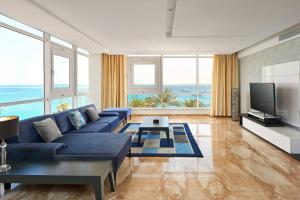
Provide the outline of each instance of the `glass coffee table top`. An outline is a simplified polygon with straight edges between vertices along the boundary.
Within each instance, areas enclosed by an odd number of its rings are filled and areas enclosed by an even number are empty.
[[[148,116],[150,117],[144,117],[143,123],[140,126],[140,128],[168,128],[169,126],[169,122],[168,117],[160,117],[150,116],[152,117]],[[154,118],[159,120],[159,123],[153,123]]]

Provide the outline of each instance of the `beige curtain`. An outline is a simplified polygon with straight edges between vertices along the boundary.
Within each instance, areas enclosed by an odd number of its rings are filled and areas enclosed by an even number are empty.
[[[101,81],[102,81],[101,89],[102,87],[101,94],[101,108],[104,109],[110,107],[124,107],[127,105],[126,90],[126,68],[127,60],[126,56],[122,55],[114,55],[102,54],[102,71],[101,73],[102,77]]]
[[[214,57],[213,72],[212,95],[211,116],[231,116],[231,92],[232,88],[238,88],[238,60],[237,53],[230,55],[215,55]]]

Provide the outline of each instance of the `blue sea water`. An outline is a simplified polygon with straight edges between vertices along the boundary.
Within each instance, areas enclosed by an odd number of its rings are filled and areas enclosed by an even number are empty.
[[[4,103],[11,102],[28,100],[37,99],[43,99],[44,95],[43,85],[31,85],[21,86],[15,85],[13,86],[0,86],[0,103]],[[4,107],[0,107],[0,116],[4,116],[15,115],[20,116],[20,119],[24,119],[44,114],[44,102],[36,102],[32,103],[29,103]],[[181,103],[181,107],[184,107],[183,102],[189,99],[196,99],[196,89],[195,85],[168,85],[165,87],[171,89],[173,93],[177,96],[177,100]],[[204,107],[209,107],[211,100],[211,85],[199,85],[199,100],[204,103]],[[51,101],[51,113],[57,112],[57,106],[61,103],[67,102],[70,106],[71,109],[72,105],[72,97],[68,98],[58,99]],[[157,94],[128,94],[128,103],[130,103],[133,98],[143,99],[148,96]],[[88,98],[84,96],[78,98],[78,102],[79,106],[84,105],[88,103]],[[82,89],[86,89],[87,87],[81,86]]]
[[[44,99],[44,90],[42,85],[27,85],[25,86],[11,85],[9,86],[0,86],[0,103],[4,103],[11,102],[28,100],[37,99]],[[20,119],[24,119],[44,114],[44,102],[33,102],[35,103],[30,103],[8,106],[4,107],[0,107],[0,116],[5,116],[16,115],[20,117]],[[56,99],[51,101],[51,113],[57,112],[57,107],[59,104],[67,102],[69,104],[69,108],[72,108],[72,97],[69,97],[61,99]],[[79,106],[88,104],[88,97],[82,96],[78,97]],[[87,86],[79,86],[79,88],[83,90],[87,90]]]
[[[185,100],[196,99],[196,93],[197,89],[195,85],[165,85],[164,89],[168,88],[169,89],[177,96],[177,101],[181,102],[179,107],[185,107],[184,102]],[[198,89],[199,89],[198,95],[199,93],[199,101],[201,101],[204,106],[202,107],[210,107],[211,101],[211,84],[201,84]],[[128,94],[128,104],[130,104],[133,99],[138,99],[142,100],[150,96],[157,96],[157,94],[144,93],[142,94]],[[170,107],[175,107],[173,106],[167,106]]]

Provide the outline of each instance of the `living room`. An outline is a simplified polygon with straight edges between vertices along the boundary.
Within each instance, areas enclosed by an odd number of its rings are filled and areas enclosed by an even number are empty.
[[[300,53],[300,2],[293,0],[263,0],[245,1],[231,0],[224,2],[213,0],[154,0],[112,1],[92,0],[88,1],[54,0],[2,0],[0,4],[0,136],[1,140],[0,191],[1,199],[212,199],[300,199]]]

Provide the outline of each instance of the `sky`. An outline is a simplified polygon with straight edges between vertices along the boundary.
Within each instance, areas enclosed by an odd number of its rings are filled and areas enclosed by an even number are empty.
[[[0,27],[0,85],[43,85],[43,80],[44,76],[43,69],[43,42],[25,35]],[[88,58],[81,56],[78,60],[78,66],[83,66],[79,70],[80,74],[79,78],[79,84],[88,84],[88,71],[83,68],[87,67],[88,70]],[[61,65],[58,65],[58,70],[55,77],[56,84],[62,84],[69,80],[67,76],[68,73],[68,69],[64,68],[62,62],[57,62]]]
[[[197,72],[196,68],[197,62],[196,58],[163,58],[163,84],[167,85],[190,84],[196,84],[196,76]],[[149,85],[155,85],[155,64],[135,64],[134,67],[134,84]],[[198,58],[199,66],[199,84],[210,84],[212,80],[212,66],[213,62],[212,58]]]

